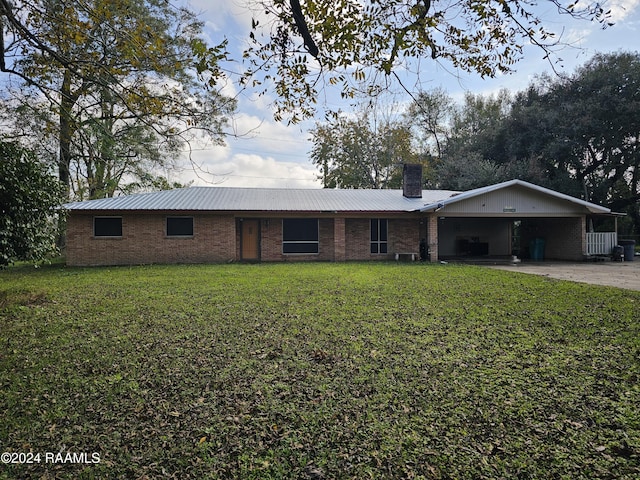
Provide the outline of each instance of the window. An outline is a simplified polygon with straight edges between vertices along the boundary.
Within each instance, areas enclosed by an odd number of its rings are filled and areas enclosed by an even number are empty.
[[[122,237],[122,217],[94,217],[94,237]]]
[[[387,254],[387,219],[371,219],[371,235],[370,252],[373,254]]]
[[[166,232],[167,236],[193,236],[193,217],[166,217]]]
[[[318,219],[304,218],[306,219],[283,219],[283,254],[315,254],[319,253],[319,234]]]

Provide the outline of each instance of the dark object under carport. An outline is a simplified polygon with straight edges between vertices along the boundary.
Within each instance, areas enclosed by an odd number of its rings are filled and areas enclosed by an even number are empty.
[[[614,245],[612,249],[612,260],[622,262],[624,259],[624,248],[620,245]]]
[[[530,241],[530,256],[531,260],[541,261],[544,260],[545,242],[545,238],[535,238]]]
[[[618,244],[623,247],[624,251],[624,261],[633,261],[635,253],[635,240],[618,240]]]

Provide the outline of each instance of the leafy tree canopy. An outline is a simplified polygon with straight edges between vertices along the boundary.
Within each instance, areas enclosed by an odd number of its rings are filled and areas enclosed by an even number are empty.
[[[5,103],[5,110],[14,135],[29,139],[36,133],[32,147],[39,149],[43,158],[55,159],[61,181],[79,198],[96,198],[110,196],[123,187],[123,182],[135,181],[160,166],[170,166],[169,160],[200,136],[217,143],[222,142],[226,116],[235,108],[235,101],[220,94],[218,61],[225,55],[225,41],[214,47],[207,46],[202,34],[202,24],[190,10],[178,8],[163,0],[66,1],[50,0],[23,0],[13,4],[0,0],[0,9],[4,14],[4,46],[1,67],[25,81],[11,90],[12,100]]]
[[[267,70],[267,79],[274,81],[278,96],[276,117],[281,118],[287,112],[293,122],[312,115],[319,88],[323,81],[340,86],[342,98],[353,98],[357,93],[374,94],[394,76],[398,80],[397,71],[404,69],[411,60],[428,58],[438,61],[445,61],[464,71],[475,72],[484,77],[512,71],[516,62],[520,59],[525,45],[533,44],[541,48],[547,56],[560,41],[537,13],[537,3],[524,0],[465,0],[461,1],[399,0],[258,0],[262,12],[267,12],[267,22],[254,18],[251,36],[253,44],[244,54],[251,64],[248,77],[257,70]],[[606,27],[608,15],[600,2],[565,2],[561,0],[551,0],[559,15],[600,21]]]
[[[635,231],[640,231],[640,62],[639,53],[620,52],[613,54],[597,54],[573,74],[562,77],[540,76],[525,90],[513,95],[503,91],[498,96],[467,95],[464,104],[448,110],[441,120],[444,126],[424,125],[424,116],[413,116],[414,128],[431,137],[434,131],[446,132],[436,166],[438,185],[445,188],[468,189],[515,178],[526,180],[627,213]],[[422,94],[417,98],[425,100],[424,111],[434,107],[429,101],[434,95]]]
[[[509,154],[514,158],[529,158],[537,156],[548,172],[566,172],[572,181],[574,191],[587,200],[606,205],[616,211],[626,212],[632,220],[636,230],[640,232],[640,101],[640,53],[620,52],[613,54],[597,54],[572,75],[562,78],[542,77],[537,87],[533,86],[517,97],[507,128],[519,136],[507,145]]]
[[[33,153],[16,144],[0,141],[0,269],[18,260],[38,261],[45,258],[55,251],[56,233],[56,224],[54,217],[63,197],[63,188],[47,167],[37,160]]]
[[[620,221],[623,227],[640,233],[640,53],[620,52],[613,54],[598,54],[572,74],[563,77],[539,76],[526,90],[514,93],[504,90],[493,95],[466,95],[463,103],[457,105],[444,91],[420,92],[399,121],[375,124],[370,121],[376,115],[368,113],[357,118],[339,117],[319,125],[312,131],[314,138],[312,160],[323,172],[322,178],[326,187],[344,186],[354,188],[395,188],[400,185],[397,165],[422,159],[425,163],[426,185],[455,190],[466,190],[518,178],[627,213],[626,220]]]
[[[276,102],[275,118],[296,122],[312,116],[322,85],[337,85],[343,98],[377,94],[395,80],[402,84],[398,72],[422,70],[410,62],[431,59],[484,77],[512,71],[527,45],[534,44],[548,57],[563,43],[553,30],[559,21],[545,8],[545,17],[540,17],[538,3],[527,0],[447,1],[417,0],[254,0],[255,11],[249,45],[244,52],[243,83],[254,86],[265,84],[265,91],[275,84]],[[69,71],[73,77],[94,81],[137,70],[158,72],[162,76],[191,66],[206,86],[215,87],[221,75],[221,61],[230,59],[226,40],[211,47],[197,35],[197,22],[193,22],[189,11],[164,0],[115,0],[110,2],[43,0],[0,0],[0,12],[5,34],[1,39],[0,70],[13,73],[33,84],[46,84],[37,65],[29,71],[15,62],[24,56],[42,56],[50,64]],[[609,13],[604,6],[607,2],[548,0],[559,16],[598,21],[605,28],[608,24]],[[174,38],[184,38],[192,54],[190,59],[173,53],[161,33],[168,29]],[[119,51],[121,61],[115,63],[102,61],[100,47]],[[43,23],[66,21],[60,30],[42,29]],[[122,96],[129,102],[136,102],[135,87]],[[152,21],[139,21],[141,9],[151,12]],[[187,20],[188,28],[178,28],[169,19]],[[113,37],[107,44],[104,35]]]
[[[421,161],[412,148],[411,133],[401,122],[390,119],[377,120],[373,113],[364,111],[356,118],[346,118],[339,115],[330,122],[319,124],[312,130],[313,140],[311,159],[321,172],[320,178],[325,188],[402,188],[402,163],[419,163]]]

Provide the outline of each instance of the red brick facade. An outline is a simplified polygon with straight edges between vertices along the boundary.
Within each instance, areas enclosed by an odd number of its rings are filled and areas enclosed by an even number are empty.
[[[346,218],[345,239],[346,260],[385,260],[393,258],[395,252],[410,252],[419,253],[421,219],[417,217],[409,218],[388,218],[388,231],[387,254],[372,254],[370,247],[371,242],[370,231],[370,218]]]
[[[193,214],[193,237],[170,237],[166,235],[166,214],[152,213],[126,213],[110,215],[122,218],[122,237],[94,237],[93,229],[94,215],[74,213],[68,218],[66,256],[68,265],[114,265],[164,263],[210,263],[236,261],[242,260],[241,247],[241,223],[244,219],[233,215],[211,214]],[[423,224],[417,216],[388,219],[388,231],[387,254],[371,254],[370,218],[322,217],[318,219],[319,233],[319,252],[315,254],[284,254],[282,217],[257,218],[260,234],[259,261],[334,261],[357,260],[385,260],[393,258],[394,252],[419,252],[420,228]]]
[[[231,215],[207,215],[203,214],[193,215],[194,233],[192,237],[167,237],[166,232],[166,215],[145,213],[141,214],[126,213],[122,215],[122,238],[93,237],[93,215],[75,213],[69,216],[67,227],[66,250],[67,265],[114,265],[164,263],[202,263],[225,262],[235,259],[235,218]]]
[[[188,237],[171,237],[166,234],[166,214],[156,212],[111,214],[122,218],[122,237],[94,237],[93,226],[94,214],[73,211],[68,220],[66,257],[68,265],[116,265],[162,263],[217,263],[243,260],[241,248],[241,227],[243,218],[233,214],[216,213],[180,214],[193,217],[193,235]],[[424,239],[429,249],[431,262],[438,261],[438,218],[436,214],[426,215],[399,213],[394,216],[384,215],[365,218],[356,216],[336,217],[326,214],[318,216],[318,254],[283,254],[283,217],[251,217],[259,226],[259,260],[268,262],[283,261],[353,261],[393,259],[396,252],[418,253],[420,242]],[[581,260],[586,247],[586,235],[585,216],[562,218],[523,218],[522,246],[526,246],[531,238],[542,237],[546,242],[545,259]],[[387,218],[387,254],[371,253],[371,218]]]
[[[269,218],[262,220],[261,233],[261,251],[260,260],[265,261],[335,261],[334,242],[334,218],[319,218],[319,254],[283,254],[283,234],[282,218]]]

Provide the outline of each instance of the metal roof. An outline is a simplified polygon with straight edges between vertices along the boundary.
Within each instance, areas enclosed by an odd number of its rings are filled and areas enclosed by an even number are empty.
[[[187,188],[70,203],[63,206],[71,211],[257,211],[302,212],[404,212],[419,211],[427,205],[444,200],[460,192],[444,190],[423,190],[423,198],[405,198],[401,190],[345,189],[282,189],[260,188],[196,187]]]
[[[68,203],[63,206],[70,211],[232,211],[309,212],[391,212],[436,211],[450,204],[459,202],[502,189],[513,187],[525,188],[584,207],[591,213],[607,214],[612,213],[610,209],[520,180],[513,180],[464,192],[445,190],[422,190],[422,198],[408,198],[403,196],[402,190],[356,189],[286,189],[264,188],[198,187],[193,187],[86,201]]]

